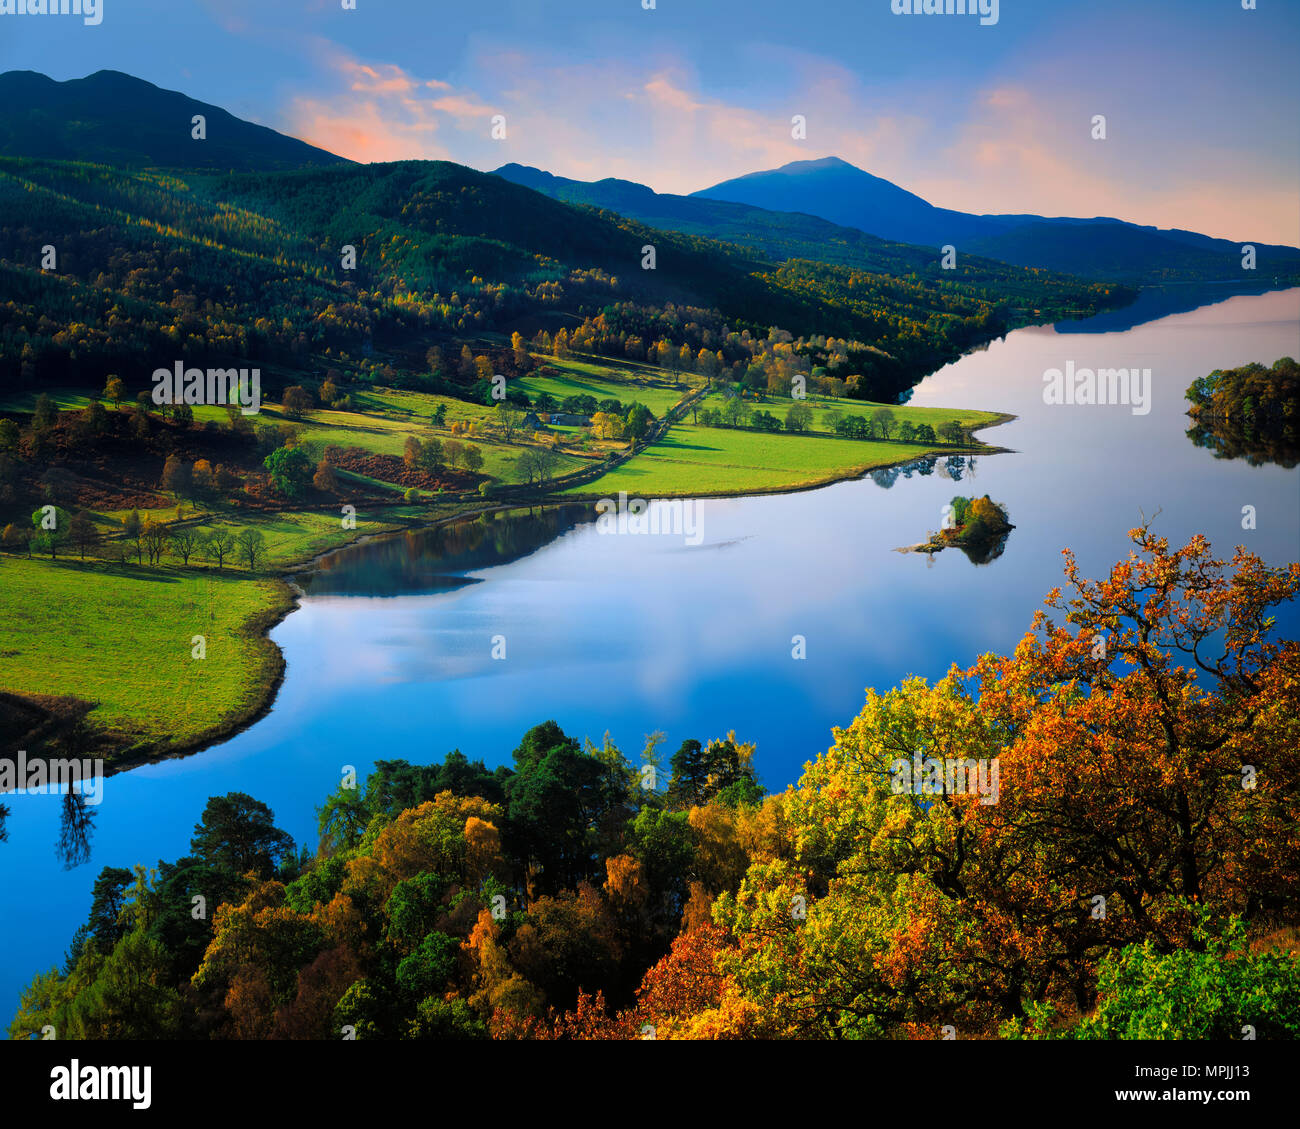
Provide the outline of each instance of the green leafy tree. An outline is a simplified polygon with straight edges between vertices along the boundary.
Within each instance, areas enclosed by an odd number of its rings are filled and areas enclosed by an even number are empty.
[[[274,814],[267,805],[244,793],[233,792],[209,799],[191,840],[191,850],[197,859],[215,869],[238,875],[251,871],[268,878],[286,855],[292,854],[294,847],[292,837],[274,826]]]
[[[34,511],[31,519],[34,530],[31,542],[36,551],[49,553],[52,559],[56,559],[59,546],[66,542],[70,535],[71,518],[67,511],[57,506],[47,506]]]
[[[440,932],[429,932],[413,952],[399,963],[396,972],[396,985],[409,999],[422,1000],[444,991],[456,972],[461,943],[456,938]]]
[[[804,432],[811,428],[813,417],[812,409],[805,403],[796,402],[787,409],[784,424],[787,431],[794,432]]]
[[[628,438],[634,443],[639,442],[647,436],[654,422],[654,418],[649,409],[645,405],[635,402],[629,407],[624,420],[624,436]]]
[[[213,561],[217,564],[219,571],[223,569],[225,561],[235,553],[237,548],[236,534],[230,529],[220,526],[215,526],[203,538],[200,547],[208,560]]]
[[[1247,1031],[1257,1039],[1295,1040],[1300,1033],[1300,962],[1295,955],[1276,947],[1268,951],[1253,951],[1242,920],[1236,914],[1219,923],[1208,906],[1198,908],[1193,946],[1163,952],[1150,940],[1105,955],[1100,962],[1097,985],[1098,1001],[1096,1009],[1072,1026],[1056,1027],[1054,1010],[1050,1002],[1028,1008],[1032,1023],[1012,1022],[1004,1030],[1005,1035],[1088,1040],[1240,1040]]]
[[[273,486],[281,494],[290,498],[300,498],[305,492],[313,477],[313,469],[310,457],[299,447],[281,447],[267,455],[263,464],[270,473]]]

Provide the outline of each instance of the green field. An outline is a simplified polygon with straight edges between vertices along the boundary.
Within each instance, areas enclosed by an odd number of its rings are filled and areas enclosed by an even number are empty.
[[[843,417],[860,416],[870,419],[876,410],[887,407],[894,415],[896,422],[910,421],[914,426],[926,423],[937,429],[941,424],[955,420],[962,423],[991,423],[999,418],[996,413],[975,410],[938,407],[916,407],[905,405],[882,404],[864,400],[837,399],[811,394],[797,402],[793,398],[768,394],[766,402],[749,402],[752,411],[767,411],[783,422],[787,411],[796,402],[809,406],[813,414],[811,431],[833,434],[833,429],[826,416],[834,411]],[[700,402],[699,408],[720,409],[726,402],[726,396],[713,391]]]
[[[582,361],[573,358],[555,359],[547,357],[544,363],[561,371],[559,376],[540,376],[535,373],[513,380],[513,385],[524,390],[533,401],[544,392],[561,402],[568,396],[587,394],[598,400],[618,399],[625,409],[634,401],[644,404],[656,418],[660,418],[692,389],[685,383],[678,387],[650,385],[650,381],[665,385],[671,385],[671,373],[652,367],[627,365],[618,367]],[[684,373],[684,378],[698,383],[698,379]]]
[[[0,555],[0,689],[22,695],[69,696],[97,704],[87,717],[93,727],[109,731],[123,750],[142,743],[157,751],[187,747],[221,736],[256,711],[279,670],[280,656],[263,632],[270,621],[289,605],[289,589],[274,577],[279,570],[366,534],[395,528],[392,522],[358,515],[356,530],[345,530],[334,514],[298,513],[240,515],[237,520],[212,519],[235,530],[254,525],[266,535],[268,562],[256,575],[230,563],[221,571],[203,561],[185,568],[169,557],[157,566],[112,563],[64,556],[57,560]],[[190,657],[194,635],[205,636],[206,658]],[[391,513],[395,517],[429,513],[403,507]]]
[[[665,439],[591,483],[568,492],[573,493],[611,495],[621,490],[642,495],[690,495],[720,493],[739,493],[793,489],[857,475],[876,467],[921,456],[932,449],[919,445],[874,441],[854,441],[686,425],[674,426]]]
[[[274,646],[250,625],[288,599],[282,585],[231,571],[109,565],[101,562],[30,560],[7,556],[0,559],[0,613],[6,625],[0,660],[0,687],[21,694],[69,696],[98,703],[88,716],[94,726],[114,731],[124,745],[142,741],[161,749],[192,744],[223,732],[233,720],[255,711],[280,665]],[[206,638],[206,658],[191,658],[193,636]]]

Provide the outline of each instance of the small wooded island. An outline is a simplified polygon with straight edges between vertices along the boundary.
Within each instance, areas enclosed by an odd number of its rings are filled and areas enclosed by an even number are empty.
[[[977,498],[955,496],[945,508],[943,527],[926,541],[898,551],[935,554],[946,548],[955,547],[961,549],[974,564],[985,564],[1001,555],[1010,531],[1015,527],[1009,520],[1005,507],[993,501],[987,495]]]
[[[1290,469],[1300,462],[1300,366],[1294,358],[1283,357],[1268,368],[1256,362],[1235,369],[1217,370],[1192,382],[1185,394],[1191,405],[1187,413],[1194,423],[1186,434],[1198,446],[1211,450],[1218,459],[1244,458],[1251,466],[1275,463]]]

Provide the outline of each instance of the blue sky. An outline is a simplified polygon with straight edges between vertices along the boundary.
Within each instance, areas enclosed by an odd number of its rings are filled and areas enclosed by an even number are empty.
[[[660,0],[647,12],[638,0],[509,0],[480,4],[406,0],[357,0],[356,11],[331,0],[103,0],[103,23],[89,27],[73,16],[0,16],[0,69],[34,69],[64,80],[107,68],[125,71],[360,160],[437,157],[488,170],[513,160],[584,180],[616,175],[680,193],[793,159],[837,155],[940,204],[969,211],[1112,216],[1228,237],[1300,244],[1300,2],[1261,0],[1251,12],[1230,0],[1001,0],[996,25],[959,15],[894,15],[889,0]],[[1107,115],[1107,141],[1089,136],[1094,114]],[[490,138],[493,114],[506,115],[506,140]],[[807,140],[789,136],[794,113],[807,119]]]

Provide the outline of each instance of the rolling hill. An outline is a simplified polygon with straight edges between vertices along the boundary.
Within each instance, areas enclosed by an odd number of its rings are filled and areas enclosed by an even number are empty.
[[[34,71],[11,71],[0,74],[0,103],[6,107],[0,118],[0,152],[38,158],[84,161],[118,166],[250,171],[347,164],[346,160],[298,140],[238,118],[221,109],[117,71],[101,70],[84,78],[58,82]],[[191,121],[196,114],[206,117],[206,139],[193,140]]]
[[[498,176],[437,160],[355,165],[182,96],[112,72],[98,72],[70,99],[65,84],[27,73],[3,76],[11,98],[17,88],[55,89],[57,97],[29,99],[0,131],[0,382],[30,387],[59,380],[102,385],[106,373],[119,372],[136,388],[160,356],[210,363],[261,361],[273,388],[340,362],[359,380],[416,385],[430,378],[425,359],[429,346],[489,341],[585,327],[593,349],[615,355],[663,342],[717,355],[729,335],[790,335],[794,348],[840,355],[862,396],[891,397],[961,352],[1021,324],[1087,316],[1132,297],[1120,288],[967,256],[957,270],[941,270],[933,254],[804,217],[768,218],[750,209],[720,225],[722,238],[704,234],[666,213],[660,227],[616,210],[566,202]],[[724,216],[738,206],[676,198],[667,205]],[[191,110],[208,114],[208,142],[191,142],[186,127]],[[85,146],[74,144],[92,116],[112,126]],[[728,240],[767,226],[777,238]],[[45,246],[57,247],[58,265],[42,269]],[[231,139],[247,139],[239,155],[222,147]]]

